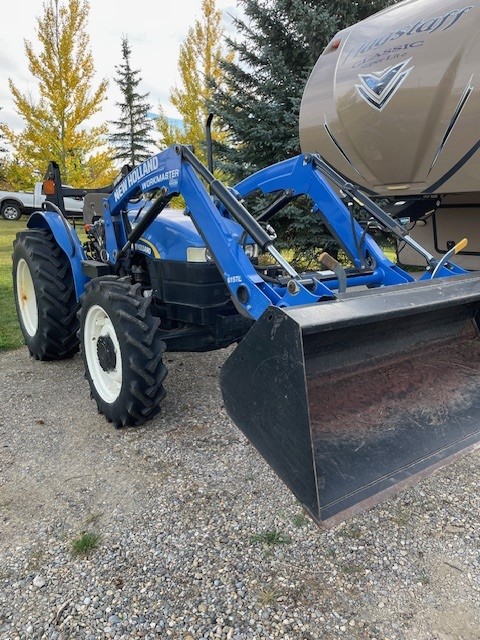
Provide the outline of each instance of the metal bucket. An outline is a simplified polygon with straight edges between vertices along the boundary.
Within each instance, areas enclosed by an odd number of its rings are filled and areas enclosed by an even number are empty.
[[[295,495],[317,523],[334,524],[376,503],[437,469],[480,442],[480,343],[477,322],[480,309],[480,275],[467,275],[346,294],[333,301],[289,309],[269,308],[255,324],[223,366],[221,377],[222,394],[229,415]]]

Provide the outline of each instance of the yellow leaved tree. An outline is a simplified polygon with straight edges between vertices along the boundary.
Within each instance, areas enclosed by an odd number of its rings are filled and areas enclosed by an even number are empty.
[[[212,94],[210,79],[219,84],[223,73],[220,64],[222,59],[230,59],[229,54],[225,54],[222,44],[223,31],[221,10],[216,9],[215,0],[202,0],[202,15],[189,30],[186,38],[180,49],[178,64],[181,82],[181,86],[171,89],[170,100],[182,117],[182,127],[170,122],[160,106],[160,116],[157,121],[157,126],[160,133],[162,142],[165,147],[177,143],[194,145],[196,154],[205,163],[206,155],[204,144],[205,138],[205,125],[208,114],[206,105]],[[215,140],[222,140],[222,133],[213,127],[211,137]]]
[[[0,126],[0,131],[13,151],[11,161],[6,164],[7,180],[17,188],[30,188],[34,181],[42,178],[49,160],[55,160],[59,164],[64,182],[76,186],[101,186],[109,183],[115,174],[110,151],[105,144],[107,125],[87,127],[87,121],[99,111],[106,96],[107,80],[101,81],[97,88],[93,88],[94,68],[93,58],[89,48],[89,37],[86,30],[90,4],[85,0],[67,0],[64,5],[58,0],[45,0],[43,16],[37,17],[36,37],[40,45],[40,52],[36,52],[31,42],[25,40],[25,49],[31,74],[36,78],[38,85],[38,97],[20,91],[10,78],[9,83],[17,113],[23,118],[25,126],[23,131],[17,133],[4,124]]]

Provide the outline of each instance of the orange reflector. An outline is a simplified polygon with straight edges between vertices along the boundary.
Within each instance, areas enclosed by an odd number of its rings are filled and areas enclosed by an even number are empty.
[[[54,195],[55,193],[55,185],[54,180],[50,179],[48,179],[43,181],[43,185],[42,190],[43,194],[48,195]]]
[[[341,39],[337,39],[333,41],[331,45],[332,50],[337,50],[339,47],[341,43]]]

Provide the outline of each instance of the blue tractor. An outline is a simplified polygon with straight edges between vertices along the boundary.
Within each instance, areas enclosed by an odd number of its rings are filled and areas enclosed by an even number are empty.
[[[51,162],[43,186],[48,195],[46,209],[33,214],[14,243],[13,272],[16,303],[24,338],[32,357],[43,361],[70,358],[80,348],[91,393],[100,411],[117,427],[140,424],[156,416],[165,393],[164,382],[167,371],[163,359],[166,350],[205,351],[239,343],[222,368],[221,387],[227,411],[316,521],[333,523],[368,506],[479,442],[478,314],[480,309],[480,277],[455,265],[450,258],[466,244],[462,240],[438,261],[417,244],[400,224],[316,154],[303,154],[259,171],[231,189],[220,183],[187,146],[175,145],[126,172],[114,186],[94,191],[68,191],[68,195],[84,195],[84,221],[88,239],[83,244],[65,217],[59,167]],[[299,198],[306,198],[349,260],[348,268],[326,253],[320,254],[315,271],[298,272],[274,246],[273,216]],[[369,231],[373,225],[395,236],[423,256],[425,268],[418,281],[386,257]],[[268,198],[268,204],[253,216],[244,204],[255,194]],[[346,201],[361,205],[371,219],[364,224],[358,223]],[[182,212],[169,209],[170,200],[181,193],[187,206]]]

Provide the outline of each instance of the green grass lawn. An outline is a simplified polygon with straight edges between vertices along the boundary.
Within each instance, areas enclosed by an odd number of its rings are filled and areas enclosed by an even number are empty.
[[[12,244],[17,232],[26,227],[27,218],[23,217],[18,221],[14,222],[10,221],[0,220],[0,350],[12,349],[21,346],[23,342],[16,313],[13,293],[12,274]]]
[[[382,247],[383,252],[384,252],[388,259],[395,263],[397,262],[397,258],[396,253],[393,247]]]

